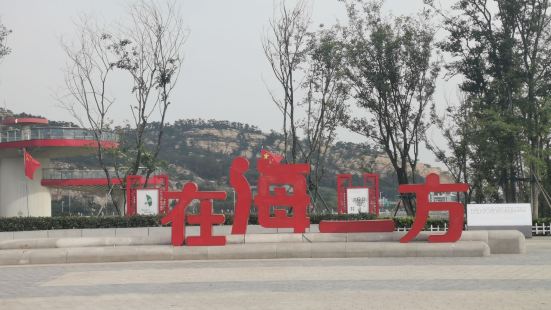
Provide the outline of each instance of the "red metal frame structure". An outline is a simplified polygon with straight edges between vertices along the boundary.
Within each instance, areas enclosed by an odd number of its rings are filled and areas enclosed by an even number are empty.
[[[369,212],[378,216],[379,214],[379,195],[380,197],[379,188],[379,174],[365,173],[363,175],[364,186],[369,188]]]
[[[365,173],[363,175],[363,186],[352,186],[352,181],[353,177],[352,174],[337,174],[337,208],[338,214],[347,214],[347,197],[346,188],[368,188],[369,194],[369,212],[378,216],[379,214],[379,174]]]
[[[74,139],[69,140],[67,139],[50,139],[46,140],[40,139],[34,140],[19,141],[7,142],[0,142],[0,149],[13,149],[30,148],[53,147],[79,147],[92,148],[97,147],[97,142],[92,140]],[[119,143],[115,141],[100,141],[103,148],[114,148],[118,147]]]
[[[43,118],[27,117],[29,118],[19,118],[7,117],[9,118],[5,118],[2,122],[2,125],[10,126],[15,125],[46,125],[50,123],[47,119]]]
[[[44,177],[41,181],[41,186],[52,187],[56,187],[60,188],[65,187],[103,187],[109,185],[108,179],[104,178],[75,179],[44,179]],[[113,185],[120,185],[121,183],[118,178],[112,178],[110,183]]]
[[[346,188],[351,187],[352,185],[352,174],[338,174],[337,177],[337,208],[338,214],[346,214],[347,212],[347,197]]]
[[[137,212],[137,189],[144,189],[145,180],[144,176],[134,175],[129,175],[126,179],[126,215],[135,215]],[[152,189],[159,189],[159,213],[163,213],[165,214],[169,212],[168,200],[165,196],[165,193],[168,192],[168,175],[156,175],[149,178],[148,184],[145,188]]]

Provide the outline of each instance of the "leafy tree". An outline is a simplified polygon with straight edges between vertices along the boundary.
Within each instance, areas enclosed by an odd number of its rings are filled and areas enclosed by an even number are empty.
[[[0,59],[7,55],[11,52],[11,50],[7,45],[6,43],[8,35],[13,31],[7,28],[2,24],[0,19]]]
[[[430,119],[432,124],[436,126],[441,132],[446,144],[443,148],[433,141],[426,141],[427,148],[434,153],[436,159],[444,164],[450,173],[456,183],[465,183],[471,186],[465,197],[465,203],[471,201],[472,188],[479,188],[479,184],[473,182],[479,178],[473,177],[478,172],[470,170],[470,165],[472,158],[469,142],[472,139],[471,134],[471,123],[472,119],[470,106],[466,102],[462,102],[459,106],[447,105],[444,115],[440,116],[437,112],[435,103],[431,107]],[[459,99],[464,101],[464,98]]]
[[[349,86],[345,83],[343,67],[345,60],[344,46],[338,39],[338,29],[334,27],[327,29],[321,28],[317,31],[309,32],[310,14],[304,1],[299,1],[295,7],[289,9],[284,2],[280,3],[278,15],[271,20],[269,30],[262,42],[266,57],[283,92],[283,99],[270,92],[273,100],[283,113],[283,152],[290,163],[303,162],[311,164],[311,172],[308,177],[308,187],[312,202],[315,208],[320,200],[328,208],[325,202],[319,193],[319,184],[325,173],[325,165],[327,161],[327,155],[336,139],[336,129],[340,126],[345,115],[345,102],[348,96]]]
[[[308,178],[309,188],[312,201],[315,207],[320,196],[318,191],[320,182],[325,174],[327,155],[331,150],[336,138],[336,131],[345,118],[346,104],[350,87],[346,82],[343,68],[345,61],[345,52],[344,45],[338,39],[337,29],[323,29],[311,34],[306,60],[306,65],[305,81],[302,86],[307,94],[302,104],[306,116],[302,120],[299,125],[305,136],[299,142],[301,161],[310,163],[312,168]],[[328,208],[323,200],[326,208]]]
[[[459,13],[453,14],[440,11],[444,19],[444,24],[449,33],[447,40],[441,44],[442,49],[450,54],[454,59],[447,67],[453,73],[461,74],[464,78],[461,88],[467,96],[465,103],[472,107],[473,133],[469,142],[473,155],[472,169],[478,172],[476,183],[481,185],[475,196],[477,200],[516,202],[530,200],[534,217],[538,217],[541,193],[544,188],[541,182],[546,173],[545,162],[549,156],[549,150],[546,146],[551,128],[549,98],[550,56],[551,30],[548,0],[496,0],[492,1],[472,0],[461,0],[453,7]]]
[[[426,22],[430,17],[425,13],[415,17],[406,16],[392,17],[384,16],[381,11],[382,2],[345,1],[350,24],[343,30],[347,46],[347,74],[359,108],[368,114],[364,117],[352,116],[348,124],[351,130],[366,137],[380,145],[389,158],[396,173],[399,185],[415,182],[416,167],[419,159],[419,143],[423,140],[427,126],[425,114],[434,92],[436,78],[440,69],[439,63],[432,61],[434,45],[434,28]],[[410,216],[415,212],[413,204],[409,196],[403,201],[407,212]]]

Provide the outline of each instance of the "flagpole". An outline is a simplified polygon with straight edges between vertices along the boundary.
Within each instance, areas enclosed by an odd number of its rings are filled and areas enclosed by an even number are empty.
[[[26,204],[27,212],[27,216],[30,217],[29,202],[29,197],[28,184],[28,180],[25,180],[26,194]]]
[[[27,217],[30,217],[29,202],[29,196],[28,183],[28,179],[29,178],[25,177],[25,185],[26,197],[26,201]],[[26,162],[25,160],[26,148],[23,148],[23,162],[24,160],[23,166],[25,167]]]

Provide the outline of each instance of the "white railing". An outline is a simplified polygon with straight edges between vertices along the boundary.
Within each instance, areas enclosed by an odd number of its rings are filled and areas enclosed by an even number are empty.
[[[547,226],[544,222],[540,225],[536,223],[536,225],[533,225],[532,228],[532,235],[551,235],[551,223],[547,223]]]
[[[58,139],[68,139],[91,140],[96,140],[93,131],[80,128],[55,128],[32,128],[28,130],[19,130],[21,129],[2,131],[0,135],[0,142],[9,142],[31,140],[37,139],[41,140]],[[110,132],[103,132],[101,136],[101,141],[112,141],[117,142],[119,139],[118,135]]]
[[[104,170],[98,169],[85,169],[81,170],[73,169],[65,169],[47,168],[43,168],[43,179],[59,180],[70,179],[104,179],[106,176]],[[108,170],[111,178],[116,178],[117,176],[115,169],[110,168]],[[155,169],[151,174],[151,176],[159,175],[164,173],[164,171],[160,169]],[[146,169],[139,169],[137,175],[145,175],[147,171]],[[125,175],[126,171],[125,169],[120,169],[118,175],[123,176]]]
[[[544,223],[540,224],[536,224],[532,226],[532,235],[535,236],[540,236],[551,235],[551,223]],[[432,231],[430,232],[439,231],[447,231],[448,229],[447,225],[445,222],[443,226],[437,225],[435,226],[431,225],[427,228],[423,230],[425,231]],[[412,228],[410,227],[398,227],[394,230],[397,231],[408,231]],[[466,231],[467,227],[465,224],[465,229]]]
[[[430,232],[438,231],[447,231],[448,229],[447,223],[443,223],[445,224],[443,226],[437,225],[435,226],[431,224],[428,228],[422,230],[425,231],[432,231]],[[397,231],[408,231],[412,228],[410,227],[398,227],[394,230]],[[466,231],[466,224],[464,228]]]

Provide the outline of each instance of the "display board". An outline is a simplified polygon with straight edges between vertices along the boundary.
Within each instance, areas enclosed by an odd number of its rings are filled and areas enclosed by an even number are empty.
[[[347,214],[369,213],[369,188],[347,188]]]
[[[137,209],[137,214],[144,215],[155,215],[159,213],[159,189],[136,189]]]
[[[532,220],[531,205],[528,203],[517,203],[513,204],[467,204],[467,222],[468,226],[532,226]]]

